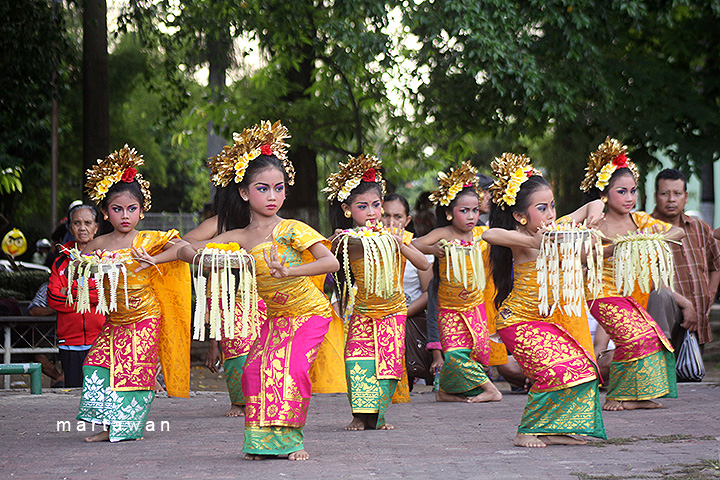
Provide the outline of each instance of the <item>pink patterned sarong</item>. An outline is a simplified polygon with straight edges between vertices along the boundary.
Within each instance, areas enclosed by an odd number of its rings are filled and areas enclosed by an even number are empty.
[[[471,349],[470,358],[486,366],[489,364],[491,348],[489,337],[488,324],[484,304],[480,304],[468,310],[460,311],[440,308],[438,312],[438,324],[443,352],[447,352],[460,349]]]
[[[242,387],[246,402],[246,426],[269,427],[267,426],[304,427],[311,394],[309,371],[328,329],[331,319],[315,315],[299,317],[273,317],[264,322],[261,328],[259,337],[252,347],[246,361],[242,377]]]

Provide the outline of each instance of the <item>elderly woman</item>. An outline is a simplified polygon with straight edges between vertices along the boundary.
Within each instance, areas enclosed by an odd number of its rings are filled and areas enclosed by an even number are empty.
[[[83,387],[82,365],[89,350],[99,333],[105,320],[105,316],[94,312],[94,309],[84,314],[76,313],[74,305],[67,305],[66,301],[68,285],[66,270],[70,260],[68,256],[63,250],[53,263],[48,288],[48,305],[57,311],[57,331],[59,356],[64,373],[64,382],[66,387]],[[68,213],[68,227],[75,240],[68,242],[63,246],[68,249],[75,248],[81,251],[93,239],[98,230],[97,213],[94,207],[86,204],[78,204],[71,207]],[[97,304],[97,292],[93,287],[90,292],[92,304]],[[77,284],[72,287],[76,295]]]

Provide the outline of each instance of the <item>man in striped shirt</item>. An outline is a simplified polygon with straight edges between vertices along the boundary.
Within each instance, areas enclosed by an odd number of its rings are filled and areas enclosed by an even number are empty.
[[[694,217],[685,215],[684,208],[688,198],[687,181],[683,174],[675,169],[665,169],[658,174],[655,180],[655,197],[656,207],[652,214],[654,218],[661,220],[683,229],[686,234],[682,241],[681,245],[671,244],[674,256],[675,268],[675,279],[674,286],[676,291],[673,296],[682,312],[682,327],[697,332],[700,345],[710,342],[712,338],[709,322],[710,308],[714,302],[720,280],[720,246],[713,236],[713,230],[708,224]]]

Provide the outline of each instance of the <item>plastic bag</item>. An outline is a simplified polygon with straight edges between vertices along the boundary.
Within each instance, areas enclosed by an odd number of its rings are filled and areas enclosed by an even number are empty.
[[[682,343],[676,355],[677,382],[698,382],[702,380],[705,375],[705,370],[698,342],[694,333],[686,330]]]

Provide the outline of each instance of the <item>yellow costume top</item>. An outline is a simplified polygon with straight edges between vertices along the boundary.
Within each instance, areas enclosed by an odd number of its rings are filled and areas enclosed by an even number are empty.
[[[444,257],[439,259],[439,272],[440,276],[438,290],[438,307],[444,309],[460,311],[468,310],[482,304],[485,300],[485,292],[478,288],[470,290],[465,289],[462,282],[456,282],[454,278],[448,279],[446,273],[448,258]],[[489,227],[481,226],[472,229],[473,241],[479,241],[478,249],[480,247],[484,257],[487,249],[487,243],[481,240],[482,234]],[[467,269],[468,289],[472,281],[473,272],[471,263],[467,261]]]
[[[272,230],[271,239],[256,246],[249,252],[256,259],[256,272],[258,293],[267,305],[267,314],[268,318],[283,317],[294,317],[312,315],[317,315],[329,318],[332,314],[328,299],[318,287],[313,278],[305,276],[299,277],[273,278],[270,274],[269,268],[262,253],[274,245],[278,245],[278,254],[287,266],[291,266],[309,263],[315,260],[308,248],[317,243],[321,243],[329,247],[329,242],[310,226],[296,220],[284,219]]]

